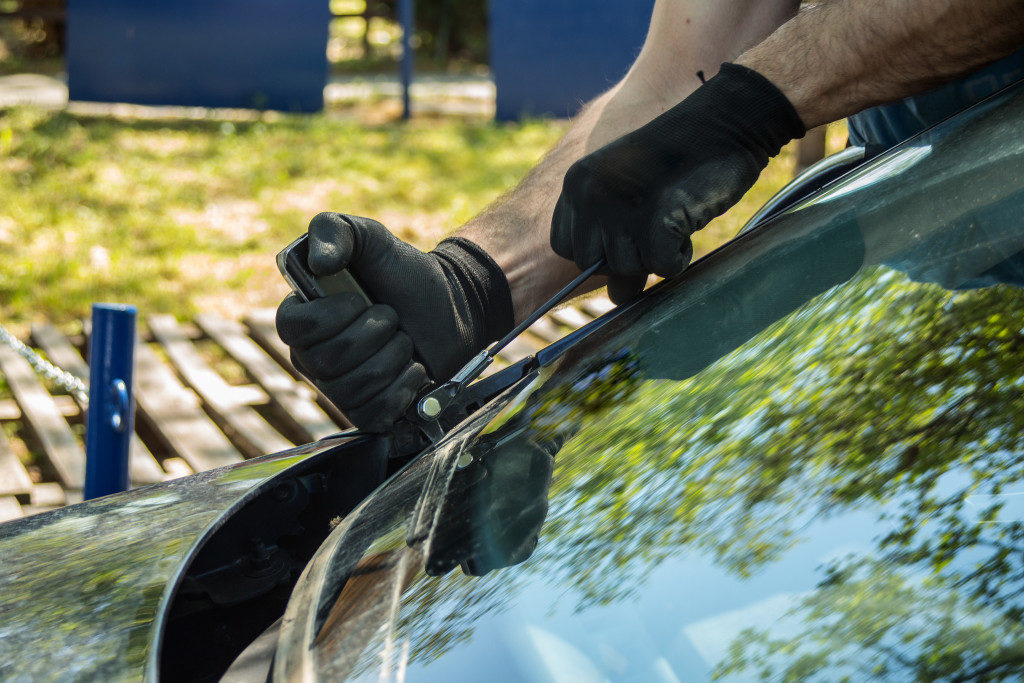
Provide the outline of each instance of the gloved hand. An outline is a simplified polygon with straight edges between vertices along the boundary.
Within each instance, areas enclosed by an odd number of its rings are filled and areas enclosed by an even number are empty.
[[[501,337],[514,326],[511,296],[505,274],[479,246],[460,237],[445,240],[427,254],[393,236],[385,227],[372,219],[322,212],[310,222],[308,266],[315,275],[324,276],[348,268],[375,305],[369,306],[355,294],[332,295],[306,303],[292,295],[284,300],[276,313],[279,337],[291,347],[292,362],[359,428],[383,432],[403,414],[427,380],[445,381],[488,343]]]
[[[756,180],[768,161],[788,142],[806,131],[792,104],[771,82],[747,67],[725,63],[719,73],[670,110],[650,122],[576,162],[567,172],[552,221],[551,244],[554,251],[584,269],[606,256],[611,277],[607,291],[614,302],[621,303],[640,293],[650,272],[667,278],[679,274],[693,257],[690,235],[736,203]]]

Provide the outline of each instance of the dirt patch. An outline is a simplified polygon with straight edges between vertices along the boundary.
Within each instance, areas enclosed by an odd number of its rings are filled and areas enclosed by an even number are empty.
[[[33,164],[25,158],[14,158],[0,160],[0,172],[5,175],[21,173],[33,170]]]
[[[225,244],[241,244],[253,236],[263,233],[269,229],[268,223],[259,217],[262,210],[260,204],[252,200],[236,199],[224,199],[207,204],[202,210],[198,211],[180,209],[171,211],[171,217],[181,226],[194,228],[205,234],[215,233]]]
[[[119,147],[124,151],[146,153],[158,158],[168,158],[186,151],[198,143],[187,134],[175,132],[169,129],[164,129],[152,134],[134,134],[122,135],[118,141]]]
[[[14,244],[17,237],[17,224],[15,220],[6,216],[0,216],[0,245],[11,246]]]
[[[290,189],[275,192],[270,204],[278,210],[285,211],[292,210],[311,217],[322,211],[329,210],[337,210],[341,207],[332,207],[332,195],[342,194],[348,189],[346,185],[335,180],[322,179],[299,182],[293,185]]]
[[[455,225],[453,217],[446,212],[409,214],[395,211],[382,211],[377,215],[373,217],[387,227],[400,238],[422,249],[430,249],[438,242],[454,232],[459,226]]]
[[[126,185],[127,179],[122,168],[119,164],[110,163],[106,163],[99,166],[95,173],[95,179],[107,187],[122,187]]]
[[[180,263],[181,274],[187,282],[187,290],[195,292],[192,302],[197,310],[215,313],[238,320],[248,311],[259,308],[275,307],[290,291],[277,270],[273,253],[267,254],[248,254],[235,257],[218,257],[206,254],[198,254],[185,257]]]

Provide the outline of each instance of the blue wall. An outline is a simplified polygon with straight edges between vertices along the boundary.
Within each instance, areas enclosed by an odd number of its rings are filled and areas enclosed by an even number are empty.
[[[497,118],[505,120],[527,115],[549,114],[567,116],[577,112],[581,104],[607,89],[624,75],[640,50],[649,24],[654,0],[489,0],[490,26],[489,32],[491,67],[497,87]]]
[[[80,100],[224,107],[251,107],[312,112],[323,107],[323,90],[327,77],[326,42],[330,17],[328,0],[69,0],[67,11],[67,48],[68,82],[71,100]]]

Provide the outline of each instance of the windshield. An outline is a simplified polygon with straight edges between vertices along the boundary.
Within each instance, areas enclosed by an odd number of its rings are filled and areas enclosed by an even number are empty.
[[[346,519],[314,560],[289,606],[274,675],[313,671],[327,677],[440,681],[465,677],[526,680],[858,679],[1017,678],[1024,672],[1024,375],[1024,139],[1024,94],[1017,88],[883,156],[691,268],[683,278],[663,285],[483,411]]]

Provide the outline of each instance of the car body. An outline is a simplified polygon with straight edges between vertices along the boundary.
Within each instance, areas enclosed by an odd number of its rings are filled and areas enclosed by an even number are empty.
[[[535,356],[488,379],[443,438],[407,461],[387,461],[395,439],[344,435],[282,454],[0,526],[0,677],[203,678],[232,672],[281,680],[659,680],[1016,678],[1024,672],[1024,371],[1024,88],[1014,87],[858,167],[816,191],[778,204],[762,222],[690,268]]]

